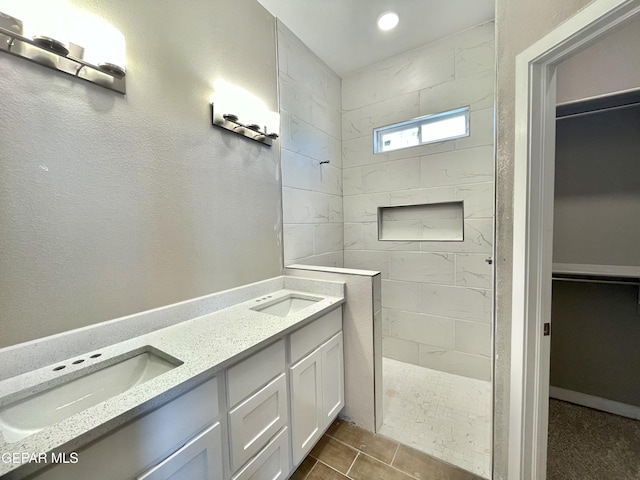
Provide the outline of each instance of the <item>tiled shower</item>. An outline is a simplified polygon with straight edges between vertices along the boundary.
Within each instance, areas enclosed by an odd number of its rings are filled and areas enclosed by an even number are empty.
[[[343,181],[345,229],[345,267],[379,269],[383,275],[383,320],[385,357],[446,372],[486,380],[490,379],[492,268],[487,261],[492,252],[493,212],[493,82],[493,22],[475,28],[361,70],[343,79]],[[464,241],[436,241],[422,242],[378,240],[377,209],[382,206],[427,204],[464,201]],[[372,129],[427,114],[437,113],[468,105],[470,109],[470,137],[400,150],[385,154],[372,154]]]
[[[341,135],[341,80],[335,73],[315,56],[282,22],[278,21],[279,86],[281,111],[281,159],[282,167],[284,255],[285,265],[291,263],[343,267],[343,219]]]
[[[489,476],[493,274],[492,267],[494,199],[494,22],[489,22],[338,78],[280,22],[279,29],[280,91],[282,122],[282,161],[285,264],[298,263],[382,271],[383,340],[385,405],[385,425],[381,432],[396,432],[405,443],[420,436],[424,444],[416,447],[482,475]],[[382,207],[440,204],[444,202],[462,202],[463,241],[452,241],[443,237],[441,241],[379,240],[378,209]],[[470,136],[386,153],[373,153],[373,128],[453,109],[470,106]],[[420,379],[423,371],[445,387],[421,385],[422,395],[412,389],[413,400],[391,401],[389,396],[402,397],[402,391],[390,391],[387,386],[401,387],[400,377]],[[439,422],[439,429],[460,438],[440,438],[427,410],[437,404],[455,406],[451,425]],[[426,436],[398,427],[402,422],[433,433]],[[473,398],[482,411],[470,410]],[[464,445],[469,436],[479,439]],[[415,420],[422,415],[424,423]]]

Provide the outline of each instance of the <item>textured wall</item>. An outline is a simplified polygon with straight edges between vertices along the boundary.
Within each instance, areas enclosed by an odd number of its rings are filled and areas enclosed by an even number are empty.
[[[557,100],[559,104],[596,96],[632,89],[640,88],[640,59],[637,54],[637,48],[640,43],[640,21],[636,20],[618,31],[608,35],[597,43],[560,64],[557,70]]]
[[[553,260],[557,263],[633,266],[640,267],[640,223],[637,219],[640,208],[640,164],[637,159],[640,152],[640,105],[627,108],[562,118],[556,122],[556,149]]]
[[[640,368],[640,334],[638,308],[638,287],[634,286],[555,281],[553,285],[552,315],[553,331],[551,338],[551,361],[550,382],[553,386],[640,407],[640,384],[637,379]]]
[[[383,276],[383,308],[384,356],[443,371],[484,379],[490,379],[492,283],[492,270],[484,260],[491,255],[493,230],[494,23],[490,22],[360,70],[343,78],[343,169],[345,224],[345,267],[380,270]],[[377,208],[382,206],[454,201],[464,201],[464,242],[444,242],[378,241]],[[373,155],[373,128],[467,105],[471,106],[470,137]]]
[[[496,144],[497,150],[496,181],[497,208],[496,213],[496,329],[495,347],[496,351],[495,374],[494,447],[494,480],[507,479],[508,427],[511,321],[513,203],[513,181],[515,82],[515,59],[518,54],[533,44],[589,3],[589,0],[542,0],[534,2],[527,0],[497,0],[496,4],[497,130]]]
[[[0,135],[0,347],[60,332],[278,275],[282,270],[280,169],[278,147],[270,148],[211,127],[209,107],[214,81],[220,77],[260,96],[271,109],[277,109],[275,19],[255,1],[193,0],[185,4],[169,0],[105,1],[75,0],[77,6],[105,17],[123,32],[127,41],[127,96],[123,96],[3,54],[0,63],[0,90],[3,100]]]
[[[298,39],[280,20],[278,26],[279,81],[282,122],[282,168],[284,228],[284,253],[285,265],[294,263],[338,267],[343,266],[343,230],[341,152],[341,79]],[[331,162],[321,165],[322,160]]]

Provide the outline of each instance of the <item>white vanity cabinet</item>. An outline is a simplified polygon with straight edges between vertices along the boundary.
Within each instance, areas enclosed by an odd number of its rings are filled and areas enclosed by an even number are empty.
[[[344,405],[344,380],[342,322],[342,309],[338,308],[291,335],[290,342],[291,363],[295,362],[290,368],[291,400],[291,426],[293,461],[294,466],[301,462],[336,417]]]
[[[213,480],[222,479],[221,473],[223,462],[222,452],[219,447],[221,443],[221,429],[219,423],[218,378],[214,377],[154,410],[118,428],[78,451],[78,463],[59,464],[36,473],[30,480],[67,480],[72,479],[111,480],[130,480],[135,478],[173,480],[185,478],[180,471],[183,466],[187,473],[198,466],[189,462],[194,460],[207,463],[202,467],[210,476],[188,477],[192,480]]]
[[[342,324],[342,308],[338,307],[320,318],[265,347],[169,402],[119,427],[78,451],[79,462],[75,464],[62,464],[36,472],[29,480],[67,480],[71,478],[98,480],[286,480],[344,406],[344,382]]]
[[[289,472],[290,462],[289,448],[281,448],[282,441],[288,445],[288,431],[286,427],[289,420],[288,412],[289,406],[286,376],[285,343],[282,339],[228,369],[227,373],[228,395],[230,408],[228,416],[231,471],[234,479],[251,478],[267,478],[271,480],[285,479]]]

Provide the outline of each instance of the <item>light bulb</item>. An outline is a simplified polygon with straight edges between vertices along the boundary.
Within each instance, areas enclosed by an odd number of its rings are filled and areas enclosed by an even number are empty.
[[[126,70],[126,42],[123,34],[105,20],[96,15],[85,12],[79,15],[72,33],[72,41],[84,48],[84,60],[98,67],[105,72],[117,77],[124,77]]]
[[[277,112],[268,111],[266,118],[266,123],[265,125],[267,129],[267,133],[274,133],[279,135],[280,129],[280,114]]]
[[[381,30],[386,31],[390,30],[394,28],[398,25],[399,19],[398,15],[394,12],[385,12],[378,17],[377,24]]]
[[[267,108],[263,101],[245,89],[230,83],[223,80],[217,80],[214,85],[215,92],[213,96],[214,112],[218,115],[231,114],[235,115],[240,122],[246,124],[256,124],[263,128],[267,121],[266,116]]]
[[[69,26],[68,19],[72,12],[66,1],[67,0],[25,0],[23,5],[19,8],[23,9],[24,36],[32,38],[36,44],[61,55],[67,55],[69,51]]]

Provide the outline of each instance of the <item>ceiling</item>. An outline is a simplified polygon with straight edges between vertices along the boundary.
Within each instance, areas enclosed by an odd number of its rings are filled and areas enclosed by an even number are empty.
[[[257,0],[286,25],[313,51],[341,77],[360,68],[474,26],[494,18],[494,0]],[[395,29],[387,32],[380,31],[376,24],[378,16],[385,11],[396,11],[401,21]]]

